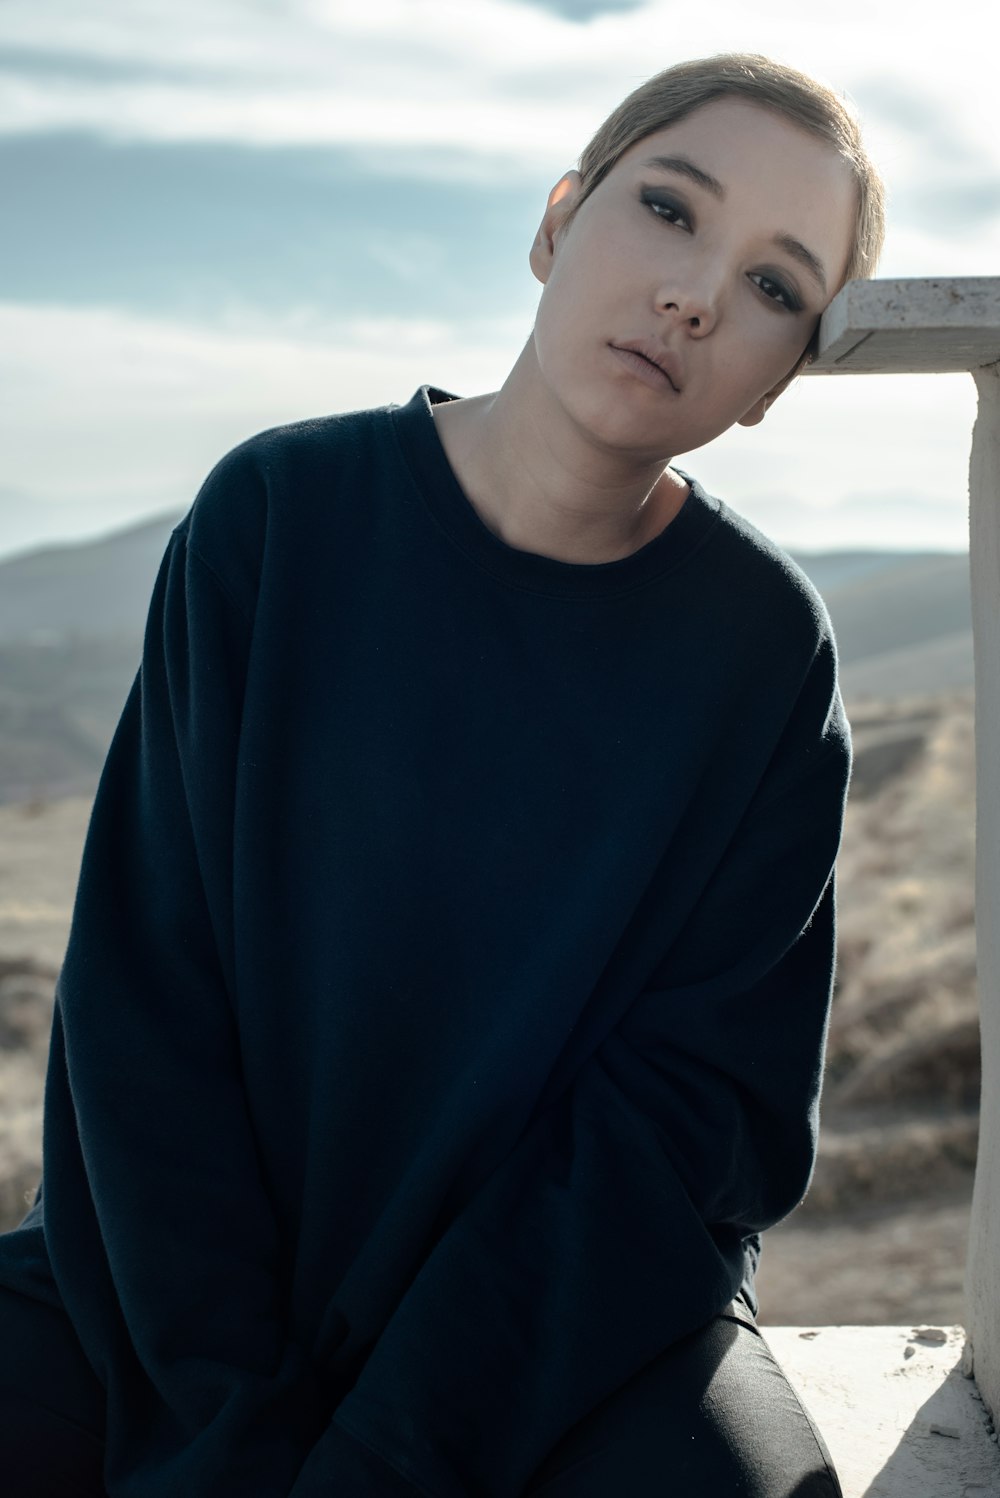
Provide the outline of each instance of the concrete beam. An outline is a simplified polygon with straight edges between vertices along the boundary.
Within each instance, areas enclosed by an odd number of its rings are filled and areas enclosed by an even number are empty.
[[[946,372],[974,370],[1000,361],[1000,277],[961,277],[933,279],[881,279],[849,282],[832,301],[821,322],[818,355],[805,374]]]

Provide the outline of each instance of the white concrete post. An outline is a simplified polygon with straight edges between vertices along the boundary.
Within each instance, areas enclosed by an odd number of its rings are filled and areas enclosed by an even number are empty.
[[[982,1055],[982,1080],[979,1143],[970,1227],[965,1285],[966,1326],[977,1387],[996,1418],[1000,1415],[1000,362],[975,372],[979,401],[970,461],[970,550],[975,670],[977,788],[976,792],[976,936]]]
[[[979,1142],[965,1280],[967,1349],[965,1361],[993,1418],[1000,1426],[1000,278],[855,281],[843,288],[825,314],[820,330],[819,353],[808,373],[825,374],[971,371],[976,379],[980,399],[970,465],[970,550],[975,669],[977,788],[976,930],[982,1052],[982,1083]]]

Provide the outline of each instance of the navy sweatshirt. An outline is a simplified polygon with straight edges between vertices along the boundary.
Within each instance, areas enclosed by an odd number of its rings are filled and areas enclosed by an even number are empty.
[[[151,605],[143,658],[96,796],[55,1014],[45,1103],[43,1188],[22,1226],[0,1240],[0,1282],[65,1308],[109,1396],[107,1485],[112,1498],[516,1498],[561,1435],[646,1363],[752,1286],[759,1236],[803,1198],[813,1165],[834,950],[834,874],[851,755],[828,616],[812,585],[781,550],[697,484],[664,532],[624,560],[574,565],[507,546],[480,521],[447,465],[425,388],[406,405],[298,423],[259,434],[222,458],[172,537]]]

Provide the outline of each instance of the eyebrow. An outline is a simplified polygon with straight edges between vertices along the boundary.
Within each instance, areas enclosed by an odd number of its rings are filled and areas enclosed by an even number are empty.
[[[827,283],[824,267],[818,257],[795,237],[785,233],[779,233],[774,236],[774,241],[809,271],[819,286],[823,294],[827,295]]]
[[[644,165],[658,168],[685,176],[720,199],[725,199],[725,189],[718,180],[697,166],[686,157],[656,156],[647,160]]]
[[[656,156],[646,160],[642,165],[678,174],[687,178],[720,200],[724,200],[726,193],[722,183],[684,156]],[[821,260],[797,238],[787,233],[779,232],[774,235],[774,242],[802,265],[811,274],[825,296],[828,289],[825,271]]]

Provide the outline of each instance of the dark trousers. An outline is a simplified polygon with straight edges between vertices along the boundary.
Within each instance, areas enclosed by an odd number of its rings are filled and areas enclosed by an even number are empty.
[[[548,1455],[526,1491],[525,1498],[742,1498],[843,1498],[823,1440],[775,1360],[744,1302],[738,1297],[726,1311],[675,1344],[574,1426]],[[102,1498],[104,1396],[64,1314],[0,1289],[0,1485],[7,1498]]]

